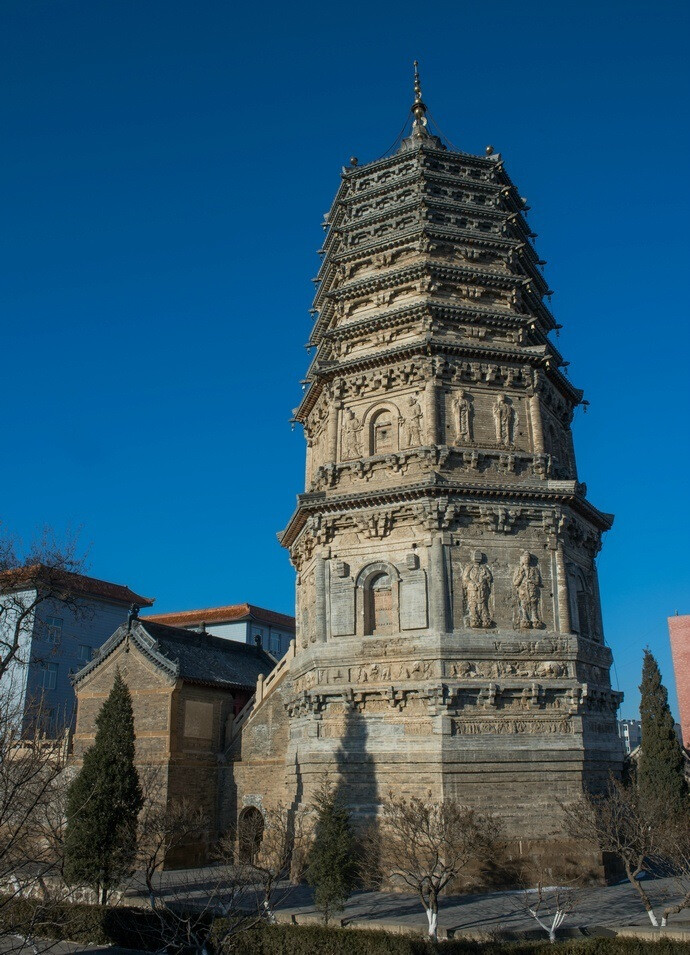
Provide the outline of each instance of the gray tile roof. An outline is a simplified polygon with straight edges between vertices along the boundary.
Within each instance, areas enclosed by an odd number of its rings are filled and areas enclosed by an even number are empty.
[[[129,630],[126,624],[121,625],[99,650],[97,656],[72,678],[75,684],[102,663],[127,637],[156,665],[174,679],[180,678],[186,681],[221,687],[254,689],[259,675],[267,675],[275,666],[275,659],[264,650],[254,646],[200,632],[134,619]]]

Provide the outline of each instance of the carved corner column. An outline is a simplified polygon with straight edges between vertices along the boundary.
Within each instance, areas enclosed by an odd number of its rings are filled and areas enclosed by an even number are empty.
[[[444,548],[442,535],[436,533],[431,542],[429,557],[429,621],[431,629],[441,633],[448,632],[447,608],[448,604],[448,591],[446,574]]]
[[[562,543],[558,541],[555,554],[557,575],[556,584],[557,603],[559,620],[559,631],[562,633],[572,633],[572,626],[570,612],[570,605],[568,587],[568,581]]]
[[[311,488],[313,479],[313,439],[307,436],[306,443],[305,468],[305,487],[308,491]]]
[[[331,405],[329,410],[328,429],[328,461],[335,464],[337,460],[338,429],[339,419],[339,411],[342,406],[342,401],[335,399]]]
[[[327,636],[327,610],[326,587],[326,559],[320,554],[315,559],[314,579],[315,587],[315,599],[314,638],[315,642],[320,643],[326,642]]]
[[[426,408],[427,430],[427,436],[426,445],[433,446],[438,444],[438,395],[437,382],[436,378],[432,375],[425,384]]]
[[[533,448],[533,452],[537,454],[543,454],[545,450],[543,431],[543,425],[541,413],[541,404],[539,396],[535,393],[529,399],[531,427],[532,427]]]

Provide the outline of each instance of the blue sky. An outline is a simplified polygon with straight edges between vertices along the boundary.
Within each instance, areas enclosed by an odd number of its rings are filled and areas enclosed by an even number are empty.
[[[574,423],[579,469],[594,504],[617,515],[599,560],[606,633],[614,651],[625,716],[635,716],[642,648],[649,643],[672,685],[666,615],[690,611],[688,472],[690,463],[688,378],[688,126],[690,82],[687,61],[690,9],[686,2],[462,2],[276,3],[241,5],[215,0],[5,0],[0,9],[0,124],[3,130],[0,239],[5,433],[0,514],[8,529],[27,539],[46,522],[62,533],[79,526],[92,573],[155,596],[160,611],[248,600],[290,613],[293,605],[294,574],[274,535],[287,523],[303,480],[303,438],[288,422],[299,399],[322,219],[338,186],[340,169],[353,153],[363,162],[378,158],[396,138],[411,102],[411,60],[420,59],[425,100],[446,136],[461,149],[480,152],[491,142],[533,209],[529,216],[554,294],[552,309],[564,328],[557,343],[592,407]]]

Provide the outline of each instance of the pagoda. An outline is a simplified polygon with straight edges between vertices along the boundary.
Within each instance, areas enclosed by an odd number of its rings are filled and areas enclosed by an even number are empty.
[[[550,293],[526,218],[527,206],[491,146],[483,157],[453,150],[430,130],[416,67],[410,131],[394,154],[362,166],[350,161],[326,221],[309,348],[314,350],[302,402],[294,415],[306,435],[306,488],[281,539],[296,569],[297,641],[236,722],[228,741],[225,819],[278,801],[306,805],[327,771],[357,819],[371,817],[387,792],[455,800],[498,814],[513,835],[528,839],[554,838],[560,830],[560,806],[619,771],[623,757],[615,717],[622,697],[610,685],[611,652],[604,642],[596,566],[602,536],[614,519],[589,503],[576,469],[570,422],[584,395],[564,374],[566,363],[548,336],[559,327],[544,300]]]

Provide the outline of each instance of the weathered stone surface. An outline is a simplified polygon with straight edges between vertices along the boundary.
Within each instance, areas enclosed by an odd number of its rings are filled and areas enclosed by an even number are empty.
[[[559,370],[562,359],[547,337],[556,324],[542,299],[547,291],[520,198],[499,159],[450,152],[418,130],[395,156],[343,172],[343,183],[329,214],[310,345],[317,349],[297,416],[307,436],[306,492],[282,537],[297,571],[297,653],[241,726],[225,759],[222,818],[229,823],[248,805],[307,804],[325,771],[337,780],[357,817],[370,816],[386,792],[451,797],[501,815],[516,838],[553,838],[560,826],[559,801],[570,801],[620,767],[622,754],[614,720],[620,697],[609,684],[610,651],[604,646],[595,559],[612,518],[589,505],[577,476],[569,424],[582,395]]]

